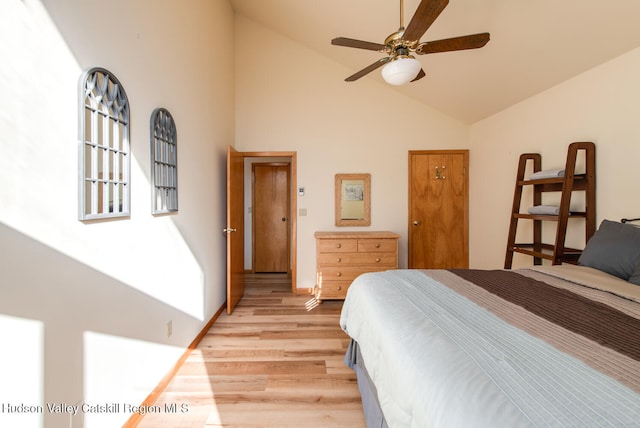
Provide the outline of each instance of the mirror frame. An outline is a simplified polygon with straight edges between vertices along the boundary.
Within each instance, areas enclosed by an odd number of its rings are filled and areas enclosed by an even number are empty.
[[[371,178],[370,174],[335,174],[335,226],[370,226],[371,222]],[[364,219],[342,219],[341,216],[342,200],[341,196],[342,192],[342,184],[343,180],[363,180],[364,186],[364,193],[363,197],[364,207]]]

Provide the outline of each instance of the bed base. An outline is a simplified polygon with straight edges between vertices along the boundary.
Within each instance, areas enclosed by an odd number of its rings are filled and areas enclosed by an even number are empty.
[[[350,343],[344,358],[345,364],[355,371],[359,390],[361,395],[367,428],[389,428],[380,407],[376,388],[369,376],[360,353],[359,347],[356,341],[352,339]]]

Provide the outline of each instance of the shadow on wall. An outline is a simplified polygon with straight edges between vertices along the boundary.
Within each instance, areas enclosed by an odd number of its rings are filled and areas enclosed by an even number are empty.
[[[10,251],[6,251],[0,262],[0,269],[3,273],[0,295],[0,327],[4,333],[3,351],[0,358],[0,376],[3,380],[0,394],[0,426],[45,426],[50,427],[119,426],[130,417],[135,408],[157,384],[159,379],[148,375],[150,366],[157,366],[156,372],[165,373],[184,351],[184,345],[172,346],[166,319],[153,314],[170,314],[173,328],[194,321],[189,315],[90,268],[0,223],[0,241],[11,244]],[[105,408],[103,413],[87,406],[108,405],[119,404],[119,408]],[[99,397],[90,392],[101,389]],[[73,406],[80,406],[73,417]],[[58,404],[61,408],[48,408]]]

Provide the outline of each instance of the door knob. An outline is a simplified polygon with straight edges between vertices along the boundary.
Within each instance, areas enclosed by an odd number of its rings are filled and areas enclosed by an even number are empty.
[[[415,220],[414,222],[413,220],[413,225],[415,226],[419,226],[423,223],[420,221]]]
[[[238,230],[234,228],[225,228],[224,227],[223,232],[228,234],[234,232],[235,232]]]
[[[283,222],[286,221],[286,217],[282,217],[281,219]]]

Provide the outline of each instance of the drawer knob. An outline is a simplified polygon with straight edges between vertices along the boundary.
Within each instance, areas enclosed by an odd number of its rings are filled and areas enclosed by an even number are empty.
[[[336,275],[338,277],[342,276],[342,273],[341,272],[337,272]]]
[[[375,247],[378,248],[380,248],[381,244],[380,243],[376,243]]]
[[[339,291],[342,290],[342,286],[337,286],[337,290]]]
[[[337,258],[336,261],[337,262],[341,262],[341,258]]]
[[[374,261],[379,262],[382,260],[380,258],[375,258],[377,259]]]
[[[336,243],[336,248],[341,248],[342,245],[339,243],[337,245]]]

